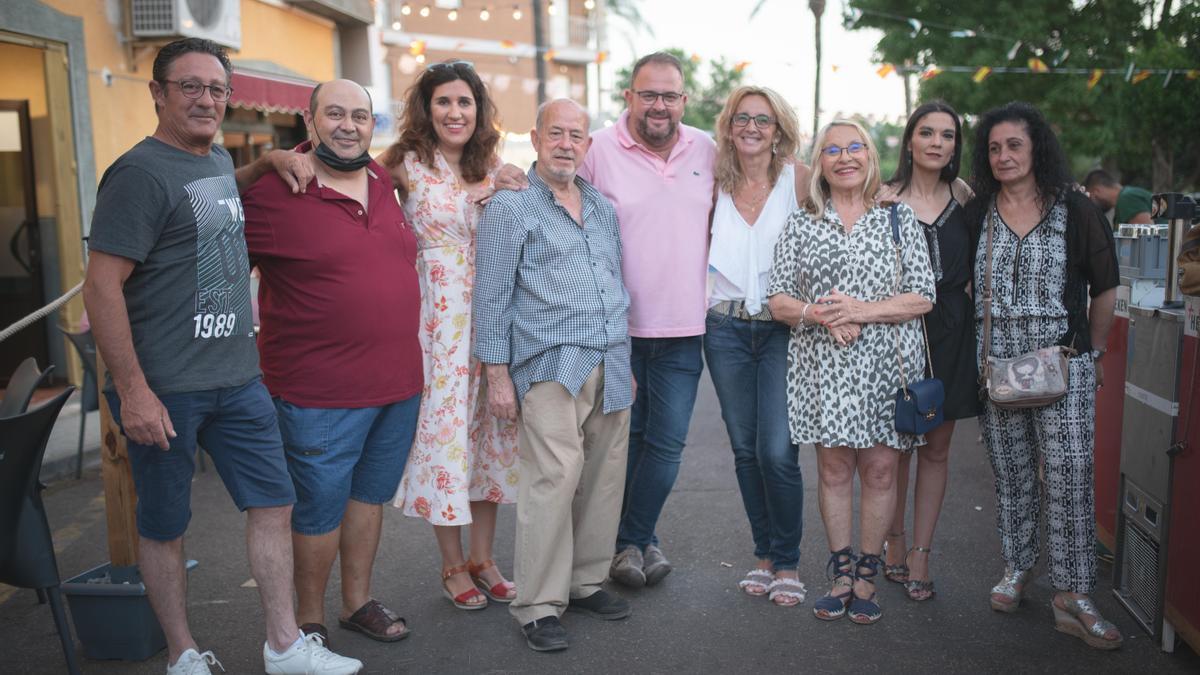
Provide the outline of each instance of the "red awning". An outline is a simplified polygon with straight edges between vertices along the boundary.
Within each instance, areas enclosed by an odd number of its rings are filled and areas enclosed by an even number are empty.
[[[232,106],[264,112],[280,112],[294,114],[299,114],[308,107],[310,95],[315,83],[273,76],[234,71],[231,80],[233,92],[229,102]]]

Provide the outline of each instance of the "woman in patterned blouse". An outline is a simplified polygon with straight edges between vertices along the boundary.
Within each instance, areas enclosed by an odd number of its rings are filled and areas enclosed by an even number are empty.
[[[1100,209],[1074,187],[1065,156],[1045,117],[1029,104],[1014,102],[983,114],[976,131],[973,177],[977,196],[966,212],[974,236],[976,321],[982,355],[1009,358],[1056,344],[1075,350],[1069,361],[1068,392],[1062,400],[1042,408],[1004,409],[985,401],[980,425],[995,475],[998,526],[1006,571],[989,597],[993,610],[1016,612],[1039,554],[1039,512],[1044,488],[1047,514],[1050,580],[1057,592],[1053,600],[1057,628],[1099,649],[1114,649],[1123,643],[1118,628],[1103,618],[1088,597],[1095,587],[1093,448],[1096,389],[1103,381],[1100,363],[1114,311],[1119,275],[1112,232]],[[990,296],[991,344],[983,344],[984,299]],[[986,285],[987,246],[991,238],[991,289]]]
[[[915,377],[924,368],[924,349],[918,317],[931,310],[935,285],[924,236],[909,206],[879,207],[873,202],[880,184],[878,155],[869,136],[858,123],[838,120],[823,128],[814,145],[809,196],[803,207],[792,214],[776,247],[768,293],[772,317],[793,326],[789,355],[788,404],[791,438],[796,443],[817,445],[820,506],[831,554],[829,567],[834,572],[833,589],[813,607],[818,619],[832,620],[848,614],[853,622],[870,624],[882,617],[875,600],[874,581],[881,564],[880,554],[895,504],[895,478],[898,456],[924,439],[895,431],[895,395],[902,382],[902,370]],[[860,556],[856,565],[851,544],[854,474],[861,480]],[[893,217],[900,232],[898,245],[893,236]]]

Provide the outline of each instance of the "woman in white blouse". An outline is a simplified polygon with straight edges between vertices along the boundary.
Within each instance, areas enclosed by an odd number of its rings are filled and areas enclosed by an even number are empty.
[[[767,307],[766,292],[775,244],[789,215],[808,194],[808,167],[794,162],[798,141],[798,122],[792,109],[771,89],[746,86],[731,93],[717,124],[716,190],[709,261],[710,295],[704,344],[706,362],[719,399],[734,456],[736,475],[751,528],[756,564],[738,585],[748,595],[767,596],[778,606],[794,606],[804,599],[805,588],[796,577],[802,528],[803,486],[797,447],[789,438],[787,410],[787,356],[790,330],[787,325],[774,321]]]

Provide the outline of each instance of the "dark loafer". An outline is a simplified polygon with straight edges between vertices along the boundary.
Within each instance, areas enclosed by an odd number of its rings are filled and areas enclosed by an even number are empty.
[[[621,620],[631,615],[631,606],[625,599],[601,589],[588,597],[569,600],[567,611],[579,613],[603,620]]]
[[[521,628],[529,648],[535,651],[544,652],[564,650],[569,646],[566,632],[557,616],[550,615],[525,624]]]

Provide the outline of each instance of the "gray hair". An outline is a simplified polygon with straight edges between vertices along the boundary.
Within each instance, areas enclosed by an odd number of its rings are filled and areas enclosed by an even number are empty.
[[[584,118],[585,122],[584,126],[585,130],[590,129],[591,118],[589,113],[582,105],[570,98],[559,98],[546,101],[539,105],[537,109],[535,121],[535,128],[540,134],[543,130],[544,118],[547,110],[553,105],[565,102],[571,104]]]

